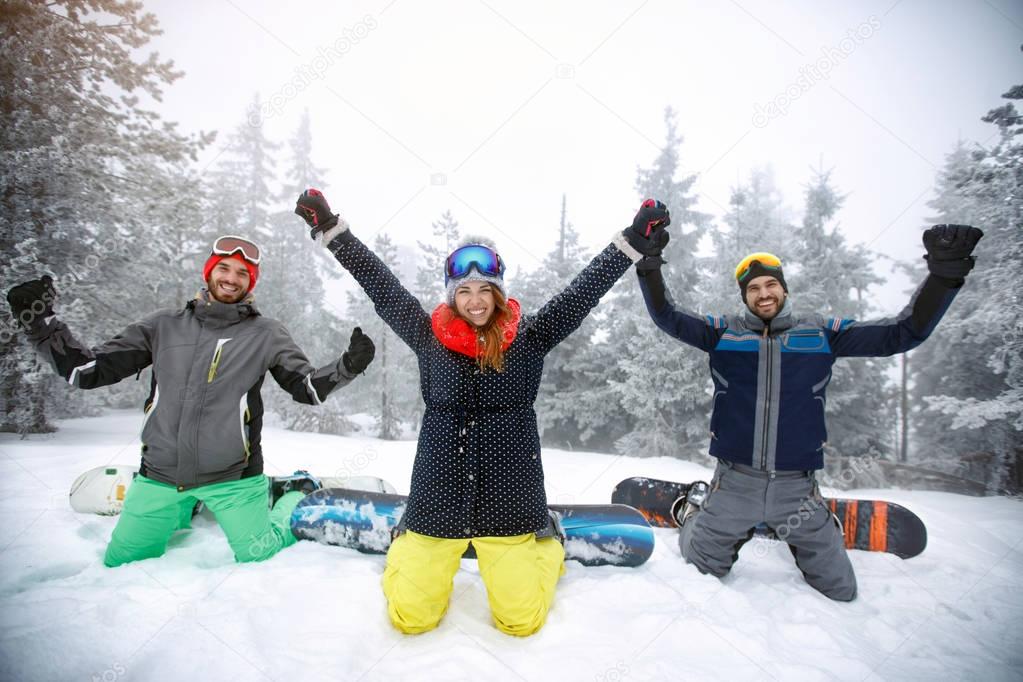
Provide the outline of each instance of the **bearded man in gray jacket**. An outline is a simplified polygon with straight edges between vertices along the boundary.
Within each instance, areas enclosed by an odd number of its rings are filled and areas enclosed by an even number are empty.
[[[17,321],[23,326],[36,349],[69,384],[86,390],[112,384],[152,366],[152,386],[144,408],[140,473],[126,495],[123,509],[103,559],[107,567],[162,555],[173,532],[188,525],[194,505],[201,500],[217,517],[238,562],[261,561],[296,541],[290,529],[290,515],[304,493],[295,491],[284,494],[270,510],[260,442],[263,411],[260,390],[267,371],[297,402],[319,405],[335,389],[348,384],[371,363],[374,353],[373,342],[356,326],[347,351],[338,360],[315,370],[282,323],[259,314],[251,293],[258,279],[261,254],[255,243],[238,236],[218,237],[202,273],[207,286],[181,309],[159,311],[128,327],[107,342],[91,349],[79,342],[51,309],[56,293],[49,275],[14,287],[7,297]]]

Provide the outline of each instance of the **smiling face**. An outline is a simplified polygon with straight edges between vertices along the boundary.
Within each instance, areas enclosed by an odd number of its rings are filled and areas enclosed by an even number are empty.
[[[223,258],[212,269],[207,283],[210,294],[218,301],[231,304],[242,300],[249,290],[250,276],[246,266],[239,260],[235,258]]]
[[[495,304],[493,287],[490,283],[483,281],[470,281],[459,285],[456,290],[454,298],[457,313],[475,327],[480,328],[484,327],[493,315],[495,310]]]
[[[774,318],[781,310],[786,297],[786,293],[780,282],[775,277],[763,275],[752,279],[746,287],[746,304],[753,313],[766,322]]]

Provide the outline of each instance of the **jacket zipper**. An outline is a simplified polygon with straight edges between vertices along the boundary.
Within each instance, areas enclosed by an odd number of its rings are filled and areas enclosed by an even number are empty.
[[[228,338],[225,339],[218,339],[216,348],[208,372],[207,383],[212,383],[216,375],[216,373],[221,357],[223,346],[232,339]]]
[[[762,435],[761,469],[766,471],[766,458],[768,446],[767,438],[769,431],[770,399],[771,394],[772,372],[772,354],[771,350],[772,340],[769,334],[769,327],[765,326],[763,334],[766,342],[765,352],[767,353],[764,409]]]
[[[216,372],[216,367],[219,361],[222,346],[228,339],[218,339],[217,345],[208,375],[207,385],[202,387],[199,397],[198,404],[198,410],[195,421],[195,433],[193,449],[194,461],[194,476],[191,484],[198,485],[199,451],[199,440],[201,429],[201,425],[205,401],[208,385],[211,383]],[[199,342],[201,342],[205,326],[200,327]]]

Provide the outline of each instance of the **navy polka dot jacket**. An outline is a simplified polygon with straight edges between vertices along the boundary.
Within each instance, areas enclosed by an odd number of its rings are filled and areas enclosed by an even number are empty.
[[[518,535],[537,531],[547,526],[547,505],[536,415],[533,408],[546,354],[578,327],[603,296],[640,255],[619,238],[596,256],[568,287],[533,315],[523,315],[516,337],[506,352],[504,371],[481,370],[473,358],[445,348],[433,333],[430,315],[381,260],[348,230],[327,245],[336,258],[353,276],[374,303],[377,313],[417,355],[421,388],[426,407],[419,439],[405,521],[407,528],[423,535],[447,538]]]

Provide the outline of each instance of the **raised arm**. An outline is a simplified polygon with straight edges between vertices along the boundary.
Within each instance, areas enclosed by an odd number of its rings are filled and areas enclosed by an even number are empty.
[[[929,275],[913,295],[907,306],[895,317],[868,321],[834,318],[828,319],[828,328],[832,335],[831,346],[836,356],[887,356],[911,350],[928,338],[958,292],[959,287],[950,287],[947,282],[933,275]]]
[[[373,302],[377,313],[394,332],[416,352],[432,337],[430,318],[416,297],[411,294],[384,263],[350,231],[348,224],[336,214],[331,213],[325,198],[318,190],[309,189],[300,196],[295,212],[306,220],[311,229],[311,238],[320,240],[344,268],[349,271]]]
[[[279,385],[292,396],[296,402],[319,405],[332,391],[349,383],[369,365],[376,351],[372,342],[357,326],[353,331],[348,349],[339,359],[315,370],[303,352],[294,341],[282,323],[274,331],[272,344],[273,356],[270,367],[271,374]]]
[[[646,258],[637,264],[637,273],[641,290],[648,312],[658,328],[680,341],[705,351],[711,351],[727,328],[727,324],[723,317],[707,316],[676,307],[666,287],[661,270],[662,261]]]
[[[529,326],[529,333],[536,335],[545,352],[549,352],[578,328],[604,295],[630,266],[648,253],[660,253],[669,238],[666,228],[670,223],[670,215],[666,205],[653,199],[646,199],[634,218],[633,224],[614,237],[611,244],[598,254],[568,286],[540,309]]]
[[[923,241],[928,253],[926,257],[930,274],[916,291],[907,306],[894,318],[858,322],[853,320],[833,318],[829,322],[832,350],[838,356],[886,356],[911,350],[929,337],[962,286],[975,261],[971,253],[984,233],[976,227],[957,225],[937,225],[924,232]]]
[[[127,326],[123,331],[105,343],[90,349],[75,338],[66,324],[55,317],[52,307],[56,294],[50,277],[45,275],[42,279],[26,282],[13,288],[7,297],[16,319],[26,331],[29,340],[55,371],[71,385],[85,389],[97,388],[115,383],[142,370],[152,363],[152,333],[155,316]]]

